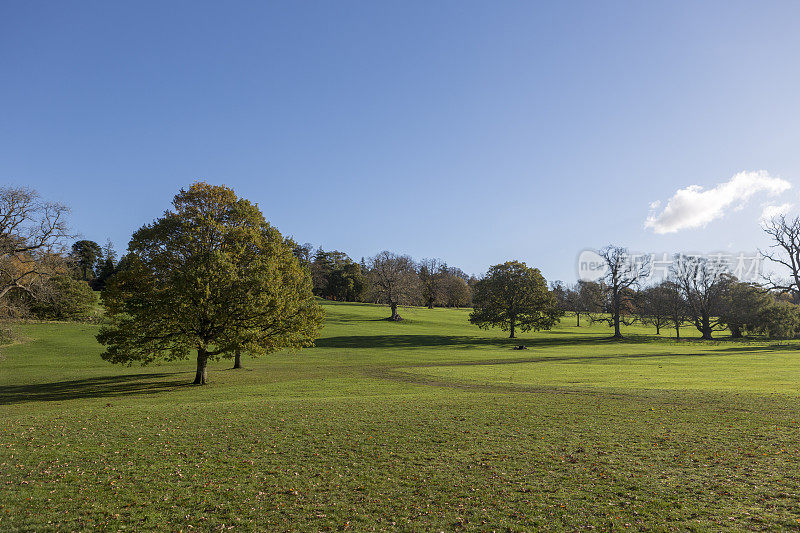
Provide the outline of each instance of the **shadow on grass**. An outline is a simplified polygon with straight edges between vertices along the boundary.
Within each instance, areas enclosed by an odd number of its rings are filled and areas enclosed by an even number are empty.
[[[315,346],[325,348],[413,348],[445,346],[460,347],[464,348],[493,346],[503,348],[509,348],[520,345],[524,345],[530,348],[558,346],[579,346],[602,343],[628,343],[633,344],[654,342],[651,338],[644,336],[633,336],[622,339],[611,339],[607,336],[600,334],[589,334],[580,337],[570,336],[550,336],[552,332],[547,332],[548,336],[529,338],[492,338],[468,336],[446,335],[363,335],[339,336],[320,338],[315,342]]]
[[[364,374],[371,377],[421,385],[426,385],[472,391],[501,392],[533,392],[593,394],[608,394],[605,392],[583,387],[573,389],[561,385],[539,386],[512,384],[486,383],[480,381],[462,380],[411,372],[403,369],[511,365],[538,363],[572,363],[579,364],[604,361],[668,358],[675,354],[658,352],[657,353],[613,355],[551,356],[534,356],[516,359],[498,359],[474,361],[442,362],[427,362],[393,367],[385,366],[366,368]],[[719,353],[692,353],[690,354],[680,354],[680,357],[713,357]],[[615,394],[617,396],[625,396],[629,393]]]
[[[190,381],[184,374],[180,378],[174,377],[184,373],[148,373],[91,378],[58,382],[0,387],[0,405],[5,405],[30,402],[47,401],[62,401],[83,398],[95,398],[116,397],[137,394],[152,394],[172,390],[179,387],[189,386]]]
[[[728,342],[737,344],[734,346],[723,347],[716,351],[723,352],[756,352],[779,351],[800,351],[800,344],[777,344],[759,345],[755,346],[748,343],[751,341],[735,339]],[[758,342],[757,340],[752,342]]]

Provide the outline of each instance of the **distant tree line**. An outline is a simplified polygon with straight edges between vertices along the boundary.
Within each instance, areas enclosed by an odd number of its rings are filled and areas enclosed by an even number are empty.
[[[473,289],[478,280],[458,268],[449,266],[443,261],[437,258],[414,261],[410,256],[383,251],[370,258],[362,258],[358,263],[341,251],[327,251],[320,247],[316,251],[310,243],[293,245],[294,254],[311,275],[314,295],[329,300],[353,302],[381,303],[390,305],[392,320],[400,320],[398,306],[417,305],[429,307],[471,307]]]
[[[795,244],[781,245],[785,255],[773,254],[764,256],[789,267],[790,281],[769,280],[762,284],[741,281],[728,272],[727,265],[717,258],[695,255],[676,255],[666,278],[656,284],[644,286],[643,281],[649,272],[647,261],[632,265],[625,248],[610,246],[600,251],[607,267],[605,277],[598,281],[580,281],[572,286],[559,282],[552,283],[552,290],[562,311],[575,315],[576,327],[581,325],[581,317],[592,322],[603,321],[615,328],[614,337],[621,337],[620,325],[631,325],[637,322],[654,327],[659,336],[665,328],[674,329],[676,338],[680,339],[682,328],[695,328],[703,339],[712,339],[715,332],[727,330],[734,339],[748,335],[762,335],[777,339],[797,338],[800,334],[800,293],[797,282],[800,278],[800,262],[795,270],[790,259],[800,260],[800,221],[788,221],[784,218],[770,222],[767,233],[785,239],[781,242]]]
[[[0,187],[0,320],[29,317],[52,320],[85,320],[98,316],[96,291],[102,291],[107,325],[99,339],[109,347],[103,357],[116,362],[148,361],[159,354],[183,358],[193,348],[198,354],[197,383],[206,383],[205,360],[231,356],[239,368],[242,349],[255,354],[311,344],[321,326],[322,312],[313,301],[314,297],[337,301],[385,304],[389,309],[388,320],[401,321],[401,306],[473,308],[468,320],[482,328],[499,327],[515,337],[517,331],[549,329],[566,313],[573,315],[576,326],[601,320],[613,328],[613,337],[622,338],[622,327],[638,323],[653,326],[659,335],[673,329],[678,339],[691,327],[710,340],[717,332],[728,331],[733,338],[756,335],[779,339],[800,337],[800,218],[776,217],[762,227],[772,243],[761,255],[784,270],[785,277],[768,276],[760,283],[744,282],[731,275],[719,259],[693,255],[677,255],[665,280],[647,285],[651,266],[646,258],[634,262],[625,248],[610,245],[598,252],[607,266],[602,280],[547,284],[539,270],[516,260],[493,266],[479,279],[435,257],[416,261],[409,256],[387,251],[356,261],[342,251],[322,249],[285,238],[267,223],[258,208],[226,187],[197,183],[175,196],[174,209],[152,225],[144,225],[132,238],[126,254],[119,259],[110,240],[104,245],[72,235],[67,226],[68,208],[41,198],[34,190],[23,187]],[[7,337],[7,330],[0,321],[0,337]]]

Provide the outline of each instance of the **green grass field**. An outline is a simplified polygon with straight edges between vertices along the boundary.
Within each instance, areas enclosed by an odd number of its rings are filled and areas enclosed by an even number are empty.
[[[212,364],[207,387],[188,386],[195,373],[191,361],[146,367],[115,367],[100,360],[94,326],[79,324],[28,324],[18,326],[26,341],[3,349],[0,358],[0,531],[130,530],[207,531],[230,530],[438,530],[523,531],[535,529],[754,530],[800,530],[800,345],[784,343],[658,339],[649,328],[628,328],[629,340],[611,343],[606,326],[576,328],[570,318],[552,332],[528,333],[511,342],[499,331],[482,331],[468,324],[465,310],[406,309],[404,323],[386,323],[387,307],[326,303],[326,326],[316,348],[244,360],[245,370],[231,370],[230,360]],[[512,351],[520,342],[530,349]]]

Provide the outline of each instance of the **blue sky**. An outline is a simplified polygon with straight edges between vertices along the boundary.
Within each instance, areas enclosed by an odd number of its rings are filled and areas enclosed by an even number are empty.
[[[765,207],[800,203],[800,67],[800,4],[789,2],[457,2],[4,2],[0,11],[0,183],[32,186],[44,196],[70,205],[74,230],[102,244],[108,236],[123,250],[132,232],[162,214],[178,189],[198,179],[225,184],[256,203],[283,233],[359,258],[386,249],[421,257],[439,257],[474,274],[512,258],[540,267],[548,279],[574,280],[578,251],[615,242],[643,252],[751,250],[767,245],[757,222]],[[658,218],[678,190],[695,185],[711,191],[741,172],[765,170],[769,182],[716,189],[718,196],[676,196],[671,213],[701,221],[692,228],[675,219],[666,234],[644,226],[649,215]],[[709,204],[719,207],[715,213],[687,213]]]

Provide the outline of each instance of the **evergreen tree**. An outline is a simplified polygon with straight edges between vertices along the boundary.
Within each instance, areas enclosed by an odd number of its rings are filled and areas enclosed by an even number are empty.
[[[82,240],[75,242],[72,246],[72,257],[80,271],[82,280],[87,281],[95,277],[95,267],[100,257],[102,257],[102,251],[100,247],[96,242],[89,240]]]

